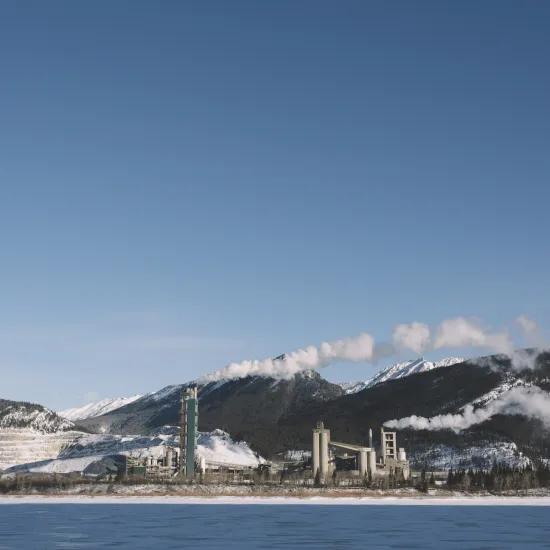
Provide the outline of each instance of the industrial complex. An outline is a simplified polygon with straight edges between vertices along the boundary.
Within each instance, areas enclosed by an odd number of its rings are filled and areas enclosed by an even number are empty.
[[[381,428],[380,433],[380,452],[378,461],[376,450],[373,444],[373,438],[372,429],[369,429],[369,437],[368,446],[332,441],[329,430],[324,426],[323,422],[319,422],[313,431],[311,470],[318,481],[324,482],[337,471],[338,459],[349,462],[351,457],[353,468],[347,472],[371,479],[381,476],[395,475],[407,480],[410,475],[409,463],[406,458],[405,448],[397,448],[397,432],[389,432]]]
[[[369,428],[369,438],[365,445],[336,441],[332,441],[330,430],[320,421],[312,430],[312,450],[301,453],[299,459],[266,462],[254,467],[250,465],[232,464],[222,460],[199,458],[197,454],[197,444],[199,413],[199,403],[196,387],[192,386],[183,391],[180,404],[179,446],[169,444],[164,446],[162,454],[155,453],[142,455],[138,458],[130,456],[126,458],[125,476],[130,477],[139,477],[163,479],[176,478],[190,481],[201,478],[207,474],[245,474],[252,475],[253,470],[261,469],[265,478],[284,475],[289,472],[296,481],[300,479],[307,484],[323,485],[336,478],[360,481],[370,481],[390,477],[406,481],[410,476],[410,468],[405,449],[397,447],[397,433],[380,428],[380,441],[376,447],[373,441],[373,431]]]

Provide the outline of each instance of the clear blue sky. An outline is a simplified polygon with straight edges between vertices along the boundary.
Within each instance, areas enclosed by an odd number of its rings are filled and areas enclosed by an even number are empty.
[[[5,1],[0,8],[0,397],[33,400],[57,408],[81,403],[87,398],[150,391],[217,369],[232,360],[270,356],[296,347],[366,331],[385,339],[395,323],[418,320],[432,324],[456,315],[477,316],[498,327],[525,312],[544,325],[549,323],[550,75],[550,2],[492,1],[279,1],[275,2]],[[330,367],[325,373],[332,379],[365,378],[378,367],[361,364]]]

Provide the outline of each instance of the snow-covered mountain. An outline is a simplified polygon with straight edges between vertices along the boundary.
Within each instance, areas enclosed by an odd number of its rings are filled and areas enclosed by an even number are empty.
[[[324,380],[318,372],[300,373],[288,380],[256,377],[212,383],[199,387],[200,413],[199,427],[206,432],[220,428],[265,457],[272,458],[285,451],[310,449],[311,429],[320,419],[326,422],[335,438],[360,444],[366,441],[369,427],[381,426],[388,420],[416,415],[428,418],[439,415],[460,415],[466,405],[482,408],[516,386],[533,386],[550,393],[550,351],[524,350],[532,359],[532,367],[519,371],[510,358],[501,354],[462,361],[456,357],[434,362],[419,360],[393,365],[364,382],[343,387]],[[166,387],[103,415],[78,421],[78,425],[90,435],[72,431],[43,434],[31,428],[34,417],[30,412],[32,408],[44,410],[38,406],[27,405],[29,414],[14,414],[13,401],[7,404],[10,428],[0,429],[0,467],[45,459],[73,460],[78,452],[69,439],[74,438],[86,447],[86,456],[106,456],[112,461],[111,441],[120,442],[121,452],[141,446],[151,447],[152,441],[140,442],[142,437],[157,439],[166,425],[174,426],[179,423],[180,397],[187,384]],[[486,467],[496,459],[519,465],[525,458],[548,460],[550,439],[539,418],[526,415],[497,414],[459,433],[449,430],[415,431],[404,429],[399,432],[399,445],[406,448],[415,469],[427,464],[467,467]],[[223,454],[224,438],[211,440],[221,447],[212,449],[210,461]],[[92,470],[101,467],[90,458]],[[68,446],[72,448],[70,457],[63,452]],[[96,447],[90,450],[91,439],[93,435]],[[74,467],[65,462],[60,468]],[[3,407],[0,399],[0,419]]]
[[[458,357],[449,357],[435,362],[427,361],[422,358],[394,364],[380,371],[374,376],[366,381],[362,381],[349,383],[341,383],[340,385],[344,390],[346,394],[353,394],[386,381],[403,378],[411,375],[432,370],[438,368],[450,366],[455,364],[462,363],[465,359]]]
[[[58,415],[74,422],[75,421],[98,416],[111,412],[140,398],[143,395],[138,394],[128,397],[108,398],[95,402],[89,403],[83,406],[66,409],[58,412]]]
[[[34,460],[43,460],[56,457],[61,450],[82,434],[74,430],[74,424],[69,420],[61,417],[54,412],[40,405],[31,403],[10,401],[0,399],[0,470],[13,465]]]
[[[75,426],[71,421],[40,405],[29,403],[4,400],[0,399],[0,430],[7,429],[28,429],[43,433],[52,433],[70,430]]]
[[[290,380],[275,380],[271,378],[255,376],[241,379],[213,382],[197,386],[200,403],[200,428],[209,431],[220,428],[246,441],[265,432],[265,426],[275,425],[280,417],[302,408],[321,403],[343,395],[343,390],[337,385],[324,380],[317,371],[299,373]],[[131,434],[148,434],[164,425],[178,425],[180,417],[180,405],[181,393],[189,386],[186,384],[168,386],[156,392],[148,394],[133,402],[107,414],[78,421],[79,426],[96,433]],[[270,437],[263,442],[255,441],[256,449],[266,456],[277,442]]]

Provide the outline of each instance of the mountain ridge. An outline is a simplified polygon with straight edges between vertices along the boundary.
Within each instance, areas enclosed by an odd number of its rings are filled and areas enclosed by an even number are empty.
[[[386,421],[413,416],[432,417],[440,415],[460,415],[466,406],[485,407],[516,387],[535,388],[550,393],[550,351],[529,350],[523,353],[530,355],[532,368],[520,368],[504,355],[480,357],[453,364],[452,368],[430,368],[417,373],[405,368],[407,375],[383,381],[353,393],[346,393],[342,387],[326,380],[316,371],[301,373],[289,380],[255,377],[208,383],[198,387],[200,404],[199,427],[205,431],[222,429],[237,441],[246,441],[254,451],[269,459],[288,451],[310,450],[311,444],[311,429],[321,419],[330,429],[334,439],[362,445],[368,440],[368,428],[374,428],[375,445],[378,444],[379,429]],[[490,467],[493,460],[506,460],[509,464],[526,465],[525,460],[550,459],[550,436],[541,418],[509,413],[495,415],[458,433],[448,430],[423,430],[403,429],[399,431],[399,446],[405,446],[415,468],[429,463],[449,467],[472,465]],[[179,404],[181,392],[191,384],[175,384],[146,395],[106,414],[77,421],[75,428],[89,432],[113,434],[152,434],[166,425],[177,425],[179,421]]]
[[[70,430],[74,428],[74,423],[67,419],[63,418],[53,411],[41,405],[28,402],[0,399],[0,429],[18,429],[25,428],[30,429],[44,433],[51,433]]]
[[[83,420],[83,419],[102,415],[117,409],[138,399],[143,396],[140,393],[129,397],[107,398],[78,407],[69,408],[57,412],[58,415],[72,421]]]
[[[356,393],[365,389],[384,382],[431,370],[438,368],[451,366],[465,361],[465,359],[460,357],[449,357],[436,361],[426,361],[422,356],[421,358],[393,364],[379,371],[372,377],[364,381],[350,382],[340,384],[344,391],[348,394]]]
[[[328,382],[317,372],[301,374],[290,380],[255,377],[210,383],[199,387],[200,412],[199,423],[202,430],[221,428],[237,438],[249,441],[252,447],[266,457],[288,450],[310,448],[311,429],[318,420],[323,420],[340,439],[357,443],[367,441],[369,427],[378,428],[386,421],[411,415],[432,416],[442,414],[457,414],[467,404],[488,395],[506,383],[514,383],[519,377],[535,384],[550,379],[550,353],[540,353],[542,368],[517,373],[508,357],[502,356],[487,356],[456,363],[450,368],[434,368],[385,381],[353,393],[346,393],[339,385]],[[92,431],[105,431],[113,433],[147,433],[163,425],[178,423],[180,393],[187,384],[169,386],[154,394],[150,394],[106,415],[81,421],[82,428]],[[529,444],[529,435],[538,422],[530,420],[524,426],[528,435],[518,433],[518,421],[510,416],[503,419],[495,418],[488,422],[489,430],[475,426],[460,436],[444,432],[422,433],[402,430],[403,446],[415,446],[421,439],[431,444],[449,444],[458,448],[461,444],[461,436],[470,445],[479,446],[483,436],[508,444],[517,441],[519,446]]]

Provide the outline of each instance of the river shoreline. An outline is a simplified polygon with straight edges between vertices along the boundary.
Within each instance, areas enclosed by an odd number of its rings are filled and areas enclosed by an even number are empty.
[[[140,496],[129,497],[125,496],[54,496],[35,496],[18,496],[0,497],[0,506],[24,504],[66,504],[131,505],[147,504],[152,505],[332,505],[409,506],[537,506],[550,507],[550,497],[519,497],[469,496],[443,498],[439,497],[304,497],[185,497],[166,496],[164,497]]]
[[[445,490],[441,488],[430,489],[427,493],[411,488],[406,488],[387,490],[377,490],[358,488],[306,488],[267,486],[181,485],[147,484],[139,485],[110,484],[85,484],[63,489],[59,488],[33,488],[28,490],[18,489],[0,496],[0,504],[27,503],[104,503],[229,504],[405,504],[458,505],[464,504],[485,505],[550,505],[550,492],[546,489],[534,489],[493,494],[486,492],[471,493]]]

